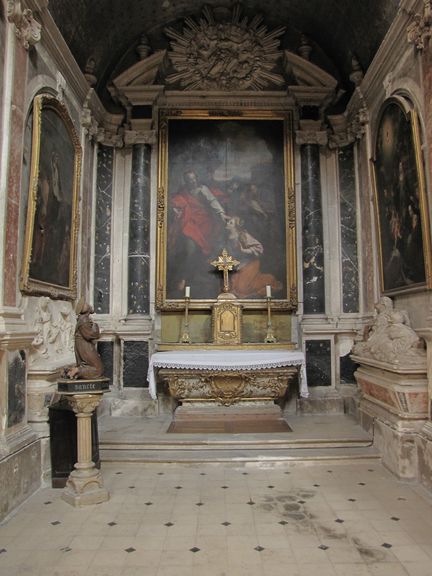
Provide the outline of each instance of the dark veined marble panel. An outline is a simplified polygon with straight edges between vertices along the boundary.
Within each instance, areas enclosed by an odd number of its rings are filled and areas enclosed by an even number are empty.
[[[97,344],[97,348],[98,352],[101,357],[104,368],[104,375],[110,379],[110,384],[113,385],[114,363],[114,342],[110,341],[99,341]]]
[[[306,340],[306,366],[308,387],[325,386],[331,386],[331,340],[327,339],[320,340]]]
[[[100,145],[98,149],[97,164],[96,197],[95,240],[94,285],[94,308],[96,313],[107,314],[110,312],[110,287],[111,265],[111,238],[112,214],[113,170],[113,148]]]
[[[349,354],[340,358],[340,380],[341,384],[356,384],[356,381],[354,375],[355,372],[359,366],[358,364],[352,361]]]
[[[8,372],[8,405],[7,426],[11,427],[22,422],[25,418],[26,406],[26,379],[25,356],[25,351],[13,352],[9,353]]]
[[[132,164],[132,172],[130,206],[128,262],[128,314],[149,314],[149,247],[150,233],[150,190],[151,146],[144,144],[133,145]]]
[[[324,263],[323,229],[319,146],[314,144],[306,144],[301,147],[301,177],[302,211],[303,253],[303,288],[304,314],[310,314],[325,313]]]
[[[343,300],[343,313],[353,313],[359,311],[359,278],[357,244],[356,193],[354,159],[354,152],[353,145],[342,149],[338,152],[339,170],[340,210],[341,228],[342,278]]]
[[[147,376],[148,365],[149,361],[148,356],[148,343],[141,341],[123,341],[123,387],[148,387]]]

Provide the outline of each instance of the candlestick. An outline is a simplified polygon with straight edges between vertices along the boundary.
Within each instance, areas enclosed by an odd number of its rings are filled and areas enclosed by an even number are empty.
[[[267,299],[267,333],[265,338],[265,342],[268,343],[276,343],[277,341],[273,333],[272,323],[271,318],[271,286],[267,285],[266,287]]]
[[[183,343],[187,343],[189,344],[191,342],[189,332],[189,326],[188,315],[190,296],[190,287],[186,285],[185,292],[185,309],[184,324],[183,333],[181,338],[181,342]]]

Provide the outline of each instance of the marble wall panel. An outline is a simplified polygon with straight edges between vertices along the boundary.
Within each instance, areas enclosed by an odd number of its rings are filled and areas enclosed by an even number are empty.
[[[320,161],[319,145],[307,144],[301,147],[301,177],[302,211],[303,251],[303,288],[304,314],[310,314],[325,313],[324,265],[323,226],[321,190]]]
[[[356,384],[356,379],[355,381],[354,373],[360,365],[352,361],[350,355],[345,355],[347,356],[340,357],[340,384]]]
[[[8,371],[8,415],[7,426],[11,427],[24,421],[26,412],[26,376],[25,355],[25,351],[17,352],[9,352]]]
[[[354,313],[359,311],[359,286],[358,263],[357,245],[356,194],[354,156],[353,146],[349,146],[339,150],[338,156],[339,170],[340,212],[341,225],[342,281],[342,308],[344,313]]]
[[[148,360],[148,343],[141,341],[123,341],[123,387],[147,387],[148,385],[147,380]]]
[[[38,489],[41,484],[41,445],[39,441],[24,448],[11,456],[0,462],[0,521]],[[13,574],[15,569],[11,568],[1,573],[8,574]]]
[[[97,349],[101,357],[104,368],[104,375],[110,379],[110,384],[113,385],[114,363],[114,342],[110,341],[99,341],[97,344]]]
[[[111,268],[111,243],[113,176],[113,165],[114,157],[113,148],[101,145],[98,149],[97,162],[95,233],[94,289],[94,308],[96,313],[103,314],[108,314],[110,311],[110,290]]]
[[[149,314],[149,265],[150,257],[149,253],[150,229],[150,172],[151,146],[143,144],[133,145],[129,231],[128,264],[128,314]]]
[[[331,340],[327,339],[317,340],[307,340],[305,348],[306,354],[306,364],[308,387],[325,386],[331,386],[332,382],[332,374],[331,365],[332,361],[331,350]]]

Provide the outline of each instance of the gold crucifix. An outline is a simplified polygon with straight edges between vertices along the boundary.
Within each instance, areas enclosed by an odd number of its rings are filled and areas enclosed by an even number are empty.
[[[240,262],[229,255],[226,249],[224,248],[219,256],[214,260],[210,263],[214,266],[220,271],[223,271],[223,282],[224,280],[223,292],[227,293],[229,291],[228,272],[232,271],[234,266],[240,265]]]

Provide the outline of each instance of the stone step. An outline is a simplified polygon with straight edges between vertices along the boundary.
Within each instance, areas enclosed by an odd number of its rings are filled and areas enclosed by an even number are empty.
[[[313,449],[320,450],[326,448],[331,448],[335,449],[344,448],[366,448],[371,446],[371,439],[325,439],[299,439],[293,440],[267,439],[260,441],[256,439],[252,440],[236,439],[231,438],[222,440],[204,439],[195,439],[191,440],[187,439],[181,438],[173,438],[169,440],[152,440],[137,442],[126,442],[100,441],[100,450],[123,451],[121,450],[146,451],[168,451],[172,450],[187,451],[191,451],[204,450],[208,451],[221,450],[227,451],[248,450],[294,450]]]
[[[371,460],[375,461],[381,457],[380,453],[373,446],[361,447],[345,447],[284,449],[276,450],[268,447],[264,447],[252,449],[248,448],[238,449],[234,451],[225,449],[213,450],[204,449],[198,450],[187,448],[170,450],[148,449],[109,449],[104,447],[100,447],[100,457],[102,462],[118,462],[165,463],[181,463],[185,464],[206,463],[228,463],[237,464],[274,465],[292,462],[308,462],[321,461],[336,462],[346,460]]]

